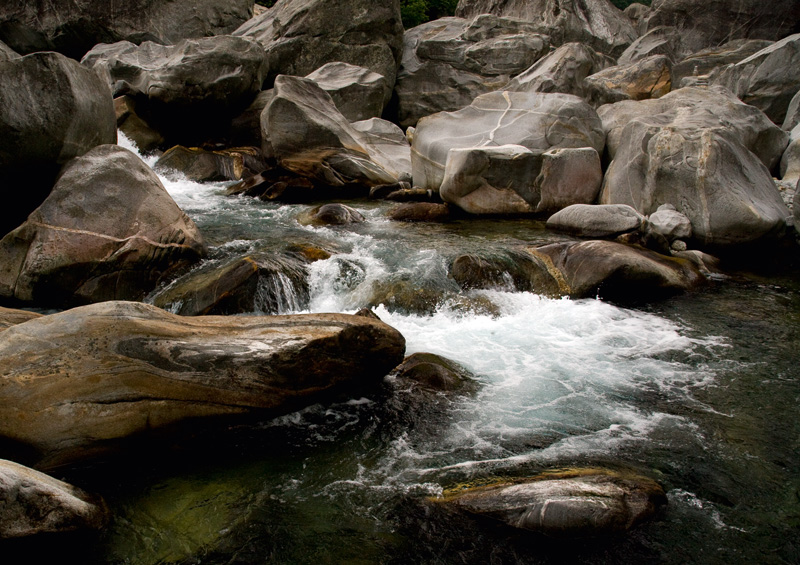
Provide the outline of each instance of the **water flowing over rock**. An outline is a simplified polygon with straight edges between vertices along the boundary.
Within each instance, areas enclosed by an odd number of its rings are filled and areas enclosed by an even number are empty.
[[[553,230],[568,233],[578,237],[601,238],[610,238],[640,229],[645,218],[630,206],[620,204],[600,205],[575,204],[567,207],[554,214],[547,220],[546,227]]]
[[[398,122],[405,127],[415,125],[420,118],[442,111],[454,111],[469,105],[476,96],[502,88],[511,77],[522,72],[547,53],[550,45],[549,37],[539,33],[533,25],[513,18],[505,18],[484,14],[469,20],[461,18],[443,18],[422,24],[407,31],[404,37],[404,49],[395,89],[398,99]]]
[[[239,27],[233,35],[253,38],[262,44],[269,58],[269,82],[279,74],[305,76],[327,63],[340,62],[367,68],[385,77],[389,85],[394,84],[403,41],[403,28],[401,20],[399,0],[377,3],[370,0],[345,0],[337,2],[326,0],[279,0],[273,7]]]
[[[178,145],[169,149],[156,161],[154,168],[157,172],[166,173],[173,171],[179,172],[188,179],[198,182],[229,181],[237,181],[263,171],[268,167],[261,156],[260,148],[252,147],[242,147],[212,151],[196,148],[189,148]]]
[[[781,40],[736,63],[720,69],[709,76],[709,82],[727,87],[744,102],[759,108],[777,124],[783,124],[791,99],[800,89],[800,76],[792,70],[800,66],[800,32]]]
[[[471,18],[479,14],[491,14],[512,18],[518,18],[532,23],[551,36],[554,44],[559,45],[573,41],[584,43],[597,50],[612,56],[618,56],[637,36],[628,18],[608,1],[603,0],[460,0],[456,12],[457,17]]]
[[[273,415],[289,412],[321,400],[344,387],[375,385],[404,358],[405,340],[396,330],[374,319],[340,314],[326,314],[268,317],[262,316],[180,317],[143,303],[109,302],[81,307],[20,324],[0,333],[0,357],[5,370],[0,382],[0,437],[36,449],[41,468],[80,459],[115,445],[119,441],[187,421],[255,413]]]
[[[192,145],[198,144],[227,129],[231,119],[242,112],[253,100],[260,90],[268,69],[267,58],[260,45],[252,39],[229,36],[217,36],[207,38],[184,40],[174,45],[162,45],[152,42],[145,42],[139,46],[127,41],[99,45],[86,54],[81,63],[106,75],[116,96],[126,94],[135,98],[138,115],[172,142]]]
[[[672,69],[674,84],[681,87],[681,81],[690,77],[708,75],[716,69],[739,62],[770,46],[773,42],[767,40],[751,39],[741,39],[731,41],[722,45],[707,48],[688,55],[674,65]]]
[[[40,472],[7,460],[0,460],[0,538],[16,538],[38,534],[64,532],[85,529],[100,529],[109,521],[109,512],[104,502],[100,497],[89,494],[78,488]]]
[[[321,67],[305,77],[312,80],[324,90],[330,94],[339,111],[351,122],[380,117],[391,96],[392,90],[385,77],[365,68],[341,62],[331,62]]]
[[[164,277],[199,260],[207,251],[195,225],[176,205],[152,170],[130,151],[114,145],[102,145],[71,161],[65,166],[54,188],[43,204],[30,215],[25,223],[5,236],[0,243],[0,296],[43,305],[57,306],[114,299],[140,299]]]
[[[49,192],[61,166],[73,158],[82,155],[97,145],[116,142],[116,119],[109,89],[97,75],[76,62],[56,53],[38,53],[0,63],[0,174],[6,187],[26,187],[14,192],[16,204],[6,205],[0,216],[0,233],[4,234],[16,227],[42,202]]]
[[[495,147],[509,144],[522,146],[537,154],[553,149],[580,148],[593,148],[600,155],[603,150],[605,137],[601,123],[594,110],[580,98],[565,94],[546,94],[531,92],[508,92],[504,91],[485,94],[476,98],[470,106],[456,112],[444,112],[423,118],[414,133],[411,153],[414,185],[437,191],[444,180],[446,163],[451,149],[479,147]]]
[[[532,478],[498,482],[484,486],[448,489],[436,500],[448,506],[476,515],[489,517],[511,526],[555,537],[583,537],[623,533],[654,515],[667,501],[663,488],[654,481],[645,477],[597,469],[572,469],[546,473]]]
[[[671,204],[691,220],[694,238],[699,245],[711,247],[760,242],[779,235],[785,227],[788,212],[773,182],[769,169],[775,166],[787,143],[787,134],[774,125],[756,108],[743,104],[724,89],[683,88],[656,100],[619,103],[602,107],[599,111],[608,134],[608,150],[613,159],[606,174],[599,200],[603,204],[628,204],[644,215],[654,213],[661,204]]]
[[[711,0],[704,2],[697,2],[693,0],[654,0],[647,21],[648,30],[658,26],[674,26],[680,31],[683,46],[690,52],[717,46],[736,39],[757,39],[778,40],[790,34],[800,32],[800,5],[794,0],[776,0],[768,2],[761,0],[739,0],[732,2],[725,0]]]
[[[195,0],[191,2],[180,0],[131,0],[124,3],[100,2],[89,0],[72,0],[68,2],[48,2],[45,9],[41,2],[5,2],[0,9],[0,38],[21,53],[55,50],[78,60],[96,44],[127,40],[138,43],[148,40],[164,44],[174,44],[183,39],[219,35],[232,32],[253,15],[253,0]]]
[[[628,64],[607,68],[586,78],[584,84],[587,92],[586,97],[596,106],[628,99],[633,100],[640,100],[660,97],[670,92],[672,85],[670,59],[662,55],[654,55]]]

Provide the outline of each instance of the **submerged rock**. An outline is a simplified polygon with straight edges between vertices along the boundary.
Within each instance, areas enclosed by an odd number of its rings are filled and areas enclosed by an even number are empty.
[[[395,378],[407,382],[412,382],[427,390],[442,392],[473,393],[478,390],[478,384],[471,372],[456,362],[436,354],[419,352],[408,356],[390,375]]]
[[[667,501],[663,488],[650,478],[600,469],[572,469],[546,473],[532,478],[498,482],[486,486],[448,489],[435,501],[455,509],[501,521],[510,526],[556,537],[588,537],[624,533],[643,521],[651,519]]]
[[[100,497],[89,494],[78,488],[40,472],[7,460],[0,460],[0,538],[14,538],[46,533],[55,533],[86,529],[100,529],[108,522],[110,515],[107,507]]]
[[[298,220],[300,224],[321,226],[330,225],[345,225],[365,222],[364,216],[359,212],[353,208],[340,203],[329,203],[323,205],[317,206],[299,215]]]
[[[323,314],[269,317],[261,316],[226,316],[180,317],[143,303],[112,301],[78,308],[32,320],[0,332],[0,361],[5,370],[0,380],[0,438],[35,449],[40,467],[75,461],[118,445],[119,440],[159,430],[187,421],[257,413],[267,416],[289,412],[319,401],[342,388],[377,383],[404,358],[405,340],[396,330],[376,320],[341,314]]]

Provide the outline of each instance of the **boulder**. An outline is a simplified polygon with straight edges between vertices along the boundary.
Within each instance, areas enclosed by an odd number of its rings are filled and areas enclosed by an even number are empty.
[[[76,308],[18,325],[0,333],[0,358],[5,369],[0,379],[0,438],[35,449],[40,469],[76,461],[120,445],[121,440],[163,431],[174,431],[174,426],[191,420],[195,428],[199,421],[248,414],[268,417],[293,411],[321,400],[342,388],[376,385],[403,359],[405,343],[399,332],[379,321],[343,314],[314,314],[290,316],[218,316],[180,317],[143,303],[113,301]]]
[[[453,215],[450,207],[446,204],[431,202],[408,202],[391,209],[388,213],[388,218],[395,221],[412,222],[445,222],[451,219]]]
[[[281,0],[260,16],[253,18],[239,27],[233,34],[254,39],[261,43],[269,58],[268,86],[277,75],[305,76],[327,63],[342,62],[366,68],[384,77],[389,85],[394,84],[403,41],[403,28],[401,20],[399,0],[376,3],[370,0],[346,0],[335,2],[324,0]]]
[[[359,223],[363,223],[365,219],[363,215],[353,208],[340,203],[329,203],[317,206],[299,215],[298,222],[304,225],[326,226],[341,225],[347,225]]]
[[[620,65],[626,65],[654,55],[663,55],[673,62],[678,61],[690,52],[683,52],[680,34],[676,28],[669,26],[661,26],[652,29],[642,36],[636,39],[620,56],[616,63]]]
[[[17,59],[21,57],[17,52],[1,41],[0,42],[0,62],[6,62],[12,60]]]
[[[41,317],[41,314],[29,311],[2,307],[0,307],[0,332],[14,325],[25,322],[31,319]]]
[[[669,243],[679,240],[686,240],[692,237],[692,227],[689,218],[679,212],[670,204],[664,204],[646,219],[644,226],[645,233],[656,233],[666,238]]]
[[[546,296],[557,297],[568,295],[570,291],[560,271],[556,269],[549,257],[524,250],[507,250],[492,254],[467,254],[456,257],[450,265],[449,274],[463,290],[481,289],[514,292],[532,292]]]
[[[580,237],[595,238],[614,238],[622,234],[639,230],[642,226],[645,218],[630,206],[620,204],[616,205],[596,205],[577,204],[566,207],[553,215],[546,221],[546,228]]]
[[[504,479],[482,486],[455,487],[444,491],[441,497],[434,500],[451,508],[500,521],[509,526],[561,538],[604,536],[623,533],[640,523],[653,517],[668,501],[663,488],[650,478],[600,469],[569,469],[545,473],[534,477],[514,480]]]
[[[134,153],[115,145],[101,145],[66,164],[48,198],[30,215],[25,223],[0,240],[0,296],[43,305],[60,306],[122,298],[140,299],[168,275],[197,261],[205,255],[206,247],[195,225],[176,205],[152,170]]]
[[[225,137],[231,146],[252,146],[261,147],[264,154],[269,155],[272,151],[267,141],[263,140],[261,128],[261,114],[274,95],[274,89],[268,89],[258,93],[252,103],[240,114],[232,119],[230,123],[230,127]]]
[[[595,202],[602,180],[602,172],[600,158],[596,150],[590,147],[553,149],[538,154],[520,145],[503,145],[486,147],[454,148],[448,154],[443,181],[439,193],[442,199],[471,214],[502,214],[551,213],[571,204]]]
[[[267,166],[261,156],[260,149],[255,147],[242,147],[212,151],[194,147],[190,148],[178,145],[169,149],[156,161],[154,168],[158,173],[167,174],[174,172],[178,172],[186,178],[195,182],[238,181],[265,170]]]
[[[332,62],[324,65],[305,77],[314,81],[324,90],[330,94],[337,108],[347,120],[352,122],[380,117],[391,96],[392,88],[383,76],[368,69],[342,62]]]
[[[230,33],[249,19],[253,13],[253,0],[198,0],[190,2],[179,0],[133,0],[120,4],[87,0],[71,0],[67,2],[48,2],[45,8],[38,2],[5,2],[0,8],[0,38],[20,53],[30,53],[36,51],[58,51],[78,60],[96,44],[128,40],[138,43],[148,40],[163,44],[174,44],[183,39],[218,35]]]
[[[149,302],[172,313],[184,316],[213,315],[231,315],[245,313],[281,314],[296,312],[307,307],[309,295],[306,266],[304,262],[285,255],[252,254],[233,258],[222,263],[210,262],[180,278],[148,298]]]
[[[479,15],[472,20],[451,17],[434,20],[408,30],[404,37],[404,49],[395,89],[398,100],[398,120],[403,127],[414,126],[420,118],[442,111],[454,111],[469,105],[476,96],[502,88],[511,77],[522,72],[547,53],[550,45],[549,37],[538,33],[535,27],[519,20],[488,15]]]
[[[98,45],[84,56],[82,64],[98,71],[108,78],[115,96],[126,94],[135,98],[138,114],[173,143],[196,145],[226,131],[232,118],[242,113],[257,95],[268,70],[267,57],[260,45],[252,39],[229,36],[217,36],[207,38],[183,40],[174,45],[162,45],[147,41],[138,46],[128,41]]]
[[[624,15],[630,20],[633,27],[639,35],[643,35],[646,30],[646,20],[650,12],[650,6],[637,2],[633,2],[626,7],[623,11]]]
[[[674,84],[681,86],[681,81],[695,76],[707,76],[716,69],[740,62],[774,43],[768,40],[754,39],[738,39],[726,43],[722,45],[706,48],[674,61],[672,69]]]
[[[134,98],[130,96],[125,95],[114,98],[114,106],[117,119],[117,129],[134,144],[139,152],[146,153],[152,152],[156,150],[165,143],[164,137],[143,120],[136,112],[136,102]]]
[[[675,26],[680,34],[684,48],[690,53],[706,48],[718,46],[736,39],[755,39],[778,40],[790,34],[800,32],[800,5],[794,0],[776,0],[768,2],[761,0],[738,0],[734,2],[727,0],[710,0],[706,2],[697,2],[693,0],[654,0],[647,21],[648,30],[660,26]]]
[[[373,118],[350,123],[352,127],[363,134],[362,143],[373,157],[383,163],[393,171],[400,182],[410,182],[412,170],[411,161],[411,147],[405,134],[397,125],[389,121],[378,118]]]
[[[607,68],[584,79],[585,97],[596,106],[626,100],[638,100],[658,98],[668,93],[672,89],[671,70],[672,64],[669,58],[663,55],[655,55],[627,64]]]
[[[371,145],[369,135],[353,127],[337,109],[329,94],[320,88],[314,81],[304,78],[281,75],[275,81],[274,95],[261,115],[262,133],[272,150],[272,154],[284,168],[330,186],[339,187],[351,184],[370,186],[395,183],[408,173],[397,169],[400,164],[392,161],[391,157]]]
[[[793,97],[800,89],[800,76],[792,70],[800,65],[800,32],[779,41],[734,64],[729,65],[711,73],[708,83],[724,86],[729,89],[745,103],[759,108],[775,123],[782,124],[786,116],[789,105]]]
[[[800,234],[800,180],[796,187],[795,194],[793,200],[793,217],[795,230]]]
[[[0,539],[15,538],[47,533],[58,533],[89,529],[100,529],[108,523],[110,516],[107,506],[100,497],[91,495],[76,487],[35,470],[7,460],[0,460]]]
[[[783,123],[782,128],[787,131],[790,131],[800,124],[800,91],[799,89],[790,102],[788,107],[786,116]]]
[[[781,159],[780,166],[781,179],[795,185],[800,178],[800,123],[790,132],[790,137],[789,144]]]
[[[582,97],[585,95],[584,80],[587,76],[594,74],[613,64],[611,59],[600,54],[585,45],[578,43],[567,43],[541,59],[529,68],[509,82],[505,90],[513,91],[559,93],[573,94]]]
[[[520,145],[537,154],[553,149],[589,147],[602,154],[605,137],[601,123],[593,108],[578,97],[565,94],[547,94],[532,92],[517,92],[499,91],[477,97],[470,106],[455,112],[444,112],[423,118],[419,123],[414,134],[411,153],[413,178],[415,186],[438,191],[443,181],[448,156],[451,149],[478,147],[493,147],[505,145]]]
[[[569,42],[581,42],[603,53],[616,57],[636,38],[637,34],[628,18],[619,10],[606,0],[459,0],[455,15],[459,17],[470,18],[480,14],[490,14],[512,18],[519,18],[533,24],[543,32],[551,36],[554,44],[559,45]]]
[[[435,354],[419,352],[406,357],[401,364],[392,371],[391,377],[407,383],[412,383],[427,390],[448,393],[453,392],[470,394],[478,391],[478,384],[473,374],[459,363]]]
[[[599,109],[608,133],[608,148],[612,161],[606,173],[599,200],[600,204],[628,204],[644,215],[653,213],[661,204],[672,204],[691,221],[694,241],[700,246],[713,247],[760,243],[778,235],[783,231],[788,212],[773,182],[769,169],[777,163],[776,158],[786,144],[786,133],[772,123],[756,108],[743,104],[724,89],[684,88],[656,100],[618,103]]]
[[[34,54],[0,63],[0,174],[6,187],[26,187],[14,191],[16,203],[5,207],[0,216],[0,234],[4,234],[18,226],[44,199],[50,190],[61,166],[73,158],[82,155],[97,145],[116,142],[116,119],[109,87],[94,73],[62,55],[50,52]]]

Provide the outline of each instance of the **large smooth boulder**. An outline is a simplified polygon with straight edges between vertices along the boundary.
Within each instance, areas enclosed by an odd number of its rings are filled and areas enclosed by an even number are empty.
[[[195,147],[190,148],[178,145],[167,150],[154,164],[154,169],[158,172],[168,174],[177,171],[188,179],[196,182],[237,181],[250,177],[265,170],[267,166],[261,156],[260,148],[252,147],[241,147],[217,150],[207,150]]]
[[[713,72],[709,78],[709,83],[727,87],[744,102],[759,108],[777,124],[783,124],[791,100],[800,88],[800,75],[794,71],[800,64],[800,33],[785,38],[738,62]]]
[[[374,319],[340,314],[315,314],[291,316],[217,316],[181,317],[143,303],[113,301],[81,307],[20,324],[0,333],[0,359],[5,370],[0,378],[0,438],[35,449],[40,468],[76,460],[116,445],[118,441],[186,422],[257,413],[266,417],[288,412],[322,400],[343,388],[379,384],[384,376],[404,358],[405,340],[396,330]]]
[[[553,215],[546,221],[546,228],[580,237],[597,238],[612,238],[622,234],[639,230],[642,226],[645,218],[630,206],[620,204],[614,205],[598,205],[577,204],[566,207]]]
[[[40,534],[66,532],[87,529],[100,529],[109,521],[110,514],[104,501],[98,496],[92,495],[74,486],[35,470],[7,460],[0,460],[0,538],[16,538]]]
[[[790,102],[782,127],[785,131],[790,131],[800,124],[800,91],[799,89]]]
[[[10,308],[0,307],[0,332],[12,326],[41,316],[41,314],[29,311]]]
[[[174,44],[185,38],[196,38],[230,33],[249,19],[253,13],[253,0],[195,0],[188,2],[181,0],[129,0],[124,3],[100,2],[89,0],[71,0],[67,2],[47,2],[46,7],[40,2],[4,2],[0,8],[0,38],[20,53],[39,51],[58,51],[78,60],[96,44],[128,40],[138,43],[148,40],[164,44]]]
[[[793,0],[777,0],[766,2],[762,0],[710,0],[703,2],[692,0],[654,0],[647,21],[648,30],[660,26],[674,26],[679,30],[684,48],[689,52],[695,52],[707,48],[717,46],[736,39],[757,39],[778,40],[790,34],[800,32],[800,4]]]
[[[585,93],[585,78],[598,72],[613,64],[611,59],[598,53],[586,45],[572,42],[563,45],[538,61],[508,83],[504,90],[515,91],[553,93],[564,93],[584,97]]]
[[[688,55],[681,59],[675,61],[672,70],[675,85],[681,86],[681,81],[690,77],[708,75],[718,68],[737,63],[770,46],[773,42],[768,40],[754,39],[737,39],[721,45],[707,48]]]
[[[638,100],[658,98],[668,93],[672,89],[671,69],[672,65],[670,59],[662,55],[655,55],[626,64],[607,68],[586,78],[584,84],[587,99],[591,101],[595,106],[626,100]]]
[[[280,74],[305,76],[327,63],[342,62],[369,69],[385,77],[389,85],[394,84],[402,47],[403,35],[399,0],[376,3],[371,0],[345,0],[334,2],[327,0],[278,0],[272,8],[243,24],[235,31],[234,35],[253,38],[263,45],[269,59],[269,82]]]
[[[800,123],[790,132],[790,139],[789,144],[781,159],[780,167],[781,179],[795,184],[800,178]]]
[[[140,299],[171,273],[194,263],[205,255],[206,247],[195,225],[176,205],[152,170],[134,153],[115,145],[102,145],[71,161],[65,166],[50,195],[28,218],[25,223],[5,236],[0,243],[0,296],[38,304],[58,306],[114,299]]]
[[[471,18],[479,14],[488,14],[521,19],[532,23],[551,36],[554,44],[559,45],[569,42],[581,42],[599,51],[612,56],[618,56],[637,36],[630,21],[623,13],[607,0],[459,0],[455,16]]]
[[[368,69],[342,62],[330,62],[311,73],[306,78],[313,80],[324,90],[330,94],[340,112],[351,122],[380,117],[391,96],[392,88],[383,76]]]
[[[10,60],[17,59],[21,57],[17,52],[1,41],[0,42],[0,62],[5,62]]]
[[[684,52],[679,31],[671,26],[661,26],[652,29],[634,41],[617,59],[618,65],[625,65],[655,55],[662,55],[674,62],[679,60],[690,52]]]
[[[770,169],[776,165],[789,137],[756,108],[743,104],[723,88],[683,88],[656,100],[618,103],[598,109],[608,132],[608,150],[613,159],[606,173],[599,199],[600,204],[627,204],[646,216],[663,204],[671,204],[691,220],[694,240],[703,247],[721,247],[739,244],[758,243],[778,235],[783,231],[788,212],[772,180]]]
[[[350,123],[338,110],[329,94],[310,79],[281,75],[275,80],[274,95],[261,115],[262,133],[271,154],[284,167],[302,176],[314,179],[329,186],[339,187],[351,184],[370,186],[396,183],[408,173],[399,169],[403,163],[396,163],[377,146],[372,146],[369,134],[353,127]]]
[[[553,149],[580,148],[589,147],[602,154],[605,138],[601,123],[594,109],[581,99],[572,95],[498,91],[480,96],[467,107],[455,112],[444,112],[423,118],[419,123],[414,133],[411,154],[414,185],[427,189],[438,190],[444,179],[446,162],[451,149],[478,147],[495,147],[505,145],[520,145],[537,154]]]
[[[563,471],[555,471],[524,479],[497,481],[484,486],[458,487],[446,490],[437,502],[468,513],[494,519],[513,527],[561,538],[589,537],[623,533],[640,523],[651,518],[668,502],[663,488],[650,478],[600,469],[570,469]]]
[[[41,203],[49,192],[61,166],[73,158],[82,155],[97,145],[116,142],[116,122],[114,108],[109,88],[96,74],[64,56],[56,53],[38,53],[0,63],[0,176],[8,194],[14,186],[14,196],[0,214],[0,234],[4,234],[16,227]]]
[[[549,37],[540,34],[532,24],[511,18],[502,18],[486,14],[471,20],[451,17],[439,19],[419,25],[407,31],[404,37],[404,49],[395,89],[398,100],[398,121],[404,127],[415,125],[420,118],[442,111],[454,111],[469,105],[476,96],[502,88],[511,77],[522,72],[547,53],[550,45]]]
[[[184,40],[174,45],[162,45],[152,42],[146,42],[138,46],[128,41],[98,45],[85,55],[81,63],[102,73],[108,78],[115,96],[126,94],[135,98],[138,115],[172,142],[193,145],[206,140],[228,125],[231,119],[244,111],[260,91],[268,69],[267,57],[260,45],[254,40],[230,35]]]

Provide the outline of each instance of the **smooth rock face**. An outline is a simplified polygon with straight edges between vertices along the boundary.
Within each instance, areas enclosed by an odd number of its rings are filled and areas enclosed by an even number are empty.
[[[692,0],[654,0],[647,21],[648,30],[658,26],[675,26],[680,33],[683,44],[689,53],[720,45],[735,39],[757,39],[778,40],[790,34],[800,32],[800,5],[794,0],[776,0],[768,2],[761,0],[738,0],[734,2],[727,0],[710,0],[703,2]]]
[[[402,48],[403,34],[399,0],[376,3],[371,0],[346,0],[334,2],[327,0],[295,0],[279,2],[260,16],[254,18],[240,26],[233,34],[254,39],[263,45],[269,59],[269,82],[279,74],[305,76],[327,63],[338,61],[369,69],[386,78],[389,85],[394,84],[397,66]]]
[[[380,117],[391,96],[392,89],[384,77],[366,68],[339,62],[331,62],[321,67],[305,77],[314,81],[324,90],[330,94],[339,111],[351,122]]]
[[[479,14],[491,14],[512,18],[518,18],[532,23],[551,36],[554,44],[559,45],[569,42],[580,42],[608,55],[617,56],[638,36],[627,17],[610,3],[604,0],[459,0],[455,16],[471,18]]]
[[[352,127],[363,134],[362,143],[366,145],[371,154],[393,172],[401,182],[411,181],[411,148],[405,133],[395,124],[379,117],[350,123]]]
[[[189,2],[178,0],[131,0],[121,4],[88,0],[71,0],[67,2],[48,2],[45,10],[39,2],[5,2],[0,9],[0,38],[22,54],[37,51],[59,51],[77,60],[96,44],[128,40],[138,43],[148,40],[164,44],[174,44],[183,39],[225,34],[231,32],[250,18],[253,13],[253,0],[196,0]]]
[[[586,78],[584,82],[587,99],[597,106],[628,99],[635,100],[658,98],[668,93],[672,89],[671,72],[672,63],[665,55],[655,55],[624,65],[607,68]]]
[[[800,180],[800,123],[790,132],[790,139],[789,144],[781,159],[780,170],[782,180],[794,183]]]
[[[365,222],[365,219],[362,214],[353,208],[340,203],[328,203],[323,205],[317,206],[299,216],[298,220],[301,224],[322,226],[325,225],[347,225]]]
[[[783,124],[791,99],[800,89],[800,76],[792,70],[800,66],[800,33],[782,39],[771,45],[735,64],[720,69],[709,76],[709,83],[724,86],[729,89],[745,103],[759,108],[777,124]]]
[[[674,65],[672,69],[674,83],[680,86],[682,80],[696,75],[701,76],[707,75],[718,68],[737,63],[770,46],[773,42],[768,40],[752,39],[741,39],[731,41],[722,45],[707,48],[688,55]]]
[[[502,253],[489,256],[485,255],[469,254],[456,257],[450,265],[449,274],[464,290],[480,289],[499,290],[510,292],[533,292],[547,296],[556,297],[569,295],[569,288],[561,273],[553,264],[552,260],[546,255],[532,253],[528,250],[509,250]]]
[[[685,52],[681,42],[681,36],[677,29],[671,26],[661,26],[652,29],[634,41],[620,56],[616,62],[620,65],[626,65],[654,55],[662,55],[674,62],[679,60],[690,52]]]
[[[694,238],[699,245],[711,247],[760,242],[782,233],[788,212],[773,182],[768,168],[777,164],[776,155],[786,143],[786,133],[770,123],[761,112],[736,100],[724,89],[685,88],[671,93],[657,100],[619,103],[603,107],[600,112],[608,132],[608,150],[613,159],[606,173],[599,200],[603,204],[628,204],[644,215],[654,213],[661,204],[671,204],[691,220]]]
[[[631,207],[626,205],[596,205],[577,204],[566,207],[553,215],[547,220],[546,227],[553,230],[568,233],[579,237],[602,238],[612,238],[624,233],[630,232],[640,229],[644,221],[644,217]]]
[[[433,391],[470,393],[477,392],[478,385],[473,374],[465,368],[456,362],[435,354],[419,352],[406,357],[401,364],[392,371],[391,375],[395,378],[408,382],[412,382],[425,389]]]
[[[0,40],[0,62],[4,62],[20,58],[19,54],[7,45]]]
[[[582,98],[585,94],[584,79],[598,72],[613,64],[613,61],[581,43],[567,43],[541,59],[510,82],[504,89],[511,91],[559,93],[573,94]]]
[[[0,307],[0,332],[14,325],[36,318],[41,317],[41,314],[23,310]]]
[[[420,120],[413,137],[411,153],[414,185],[437,191],[443,182],[448,155],[451,149],[478,147],[493,147],[505,145],[520,145],[537,154],[553,149],[591,147],[599,154],[603,151],[605,137],[601,123],[594,110],[583,100],[571,95],[503,91],[486,94],[475,99],[471,105],[457,112],[443,112]]]
[[[108,522],[109,512],[102,499],[87,493],[78,488],[40,472],[7,460],[0,460],[0,538],[14,538],[46,533],[66,532],[83,529],[99,529]]]
[[[645,232],[655,232],[665,237],[670,243],[676,240],[685,240],[691,238],[692,234],[692,227],[689,218],[677,211],[670,205],[661,205],[659,209],[648,217],[646,221],[645,228]]]
[[[169,149],[156,161],[154,168],[157,172],[166,173],[177,171],[192,181],[199,182],[229,181],[240,180],[246,176],[250,176],[267,168],[260,154],[260,149],[253,147],[243,147],[213,151],[196,148],[189,148],[178,145]]]
[[[206,248],[196,226],[176,205],[154,173],[132,152],[115,145],[101,145],[67,164],[48,198],[32,213],[24,224],[4,237],[0,243],[0,296],[30,302],[57,306],[122,298],[140,299],[156,285],[162,277],[175,270],[192,264],[205,255]]]
[[[662,487],[650,479],[633,475],[626,475],[599,469],[579,469],[548,473],[533,478],[464,489],[452,489],[444,492],[441,502],[470,513],[495,519],[514,527],[533,531],[555,537],[581,537],[624,533],[637,524],[652,517],[660,507],[666,504],[666,496]]]
[[[190,139],[183,144],[191,144],[192,137],[207,138],[206,130],[218,130],[246,108],[260,90],[268,69],[267,57],[260,45],[252,39],[229,36],[217,36],[207,38],[184,40],[174,45],[162,45],[148,41],[139,46],[129,42],[98,45],[83,57],[82,64],[106,74],[116,96],[126,94],[135,97],[139,115],[166,136],[179,139]]]
[[[785,131],[790,131],[800,124],[800,89],[791,100],[782,127]]]
[[[793,210],[794,226],[796,231],[800,234],[800,182],[799,180],[793,201]]]
[[[454,111],[469,105],[476,96],[502,88],[511,77],[527,69],[546,53],[550,44],[548,36],[540,34],[534,26],[523,21],[484,14],[471,20],[448,17],[428,22],[407,31],[404,37],[404,49],[395,90],[397,94],[399,123],[404,127],[415,125],[420,118],[442,111]]]
[[[82,155],[97,145],[116,142],[116,122],[113,104],[108,86],[94,73],[74,61],[55,52],[34,54],[0,63],[0,176],[7,187],[24,186],[26,190],[14,190],[16,204],[5,206],[0,216],[0,232],[4,234],[19,225],[46,197],[61,166],[73,158]]]
[[[245,414],[257,410],[269,415],[285,413],[321,400],[325,395],[346,386],[376,384],[403,359],[405,343],[399,332],[376,320],[340,314],[281,316],[180,317],[143,303],[113,301],[81,307],[20,324],[0,333],[0,359],[5,370],[0,378],[0,437],[34,448],[40,456],[39,468],[76,460],[114,445],[119,440],[193,419]]]

